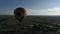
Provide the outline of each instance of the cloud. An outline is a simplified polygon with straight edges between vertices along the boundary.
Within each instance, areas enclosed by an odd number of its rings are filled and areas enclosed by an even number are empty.
[[[27,9],[27,14],[30,15],[60,15],[60,7],[54,7],[56,8],[51,8],[43,10],[37,10]]]

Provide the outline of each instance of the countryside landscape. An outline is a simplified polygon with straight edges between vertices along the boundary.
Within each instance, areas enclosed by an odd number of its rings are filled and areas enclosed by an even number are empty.
[[[33,30],[31,31],[30,32],[31,26],[30,29],[24,28],[22,28],[26,26],[21,26],[17,23],[17,19],[12,15],[0,15],[0,33],[4,33],[2,32],[7,33],[8,32],[9,33],[20,34],[18,33],[23,34],[29,34],[27,33],[34,34],[52,34],[54,33],[50,33],[46,32],[48,33],[43,32],[43,30],[39,31],[41,30],[38,31],[38,29],[36,30],[31,29]],[[58,31],[57,29],[55,34],[60,34],[59,31],[60,33],[60,16],[35,16],[29,15],[27,16],[26,16],[25,20],[26,24],[30,25],[37,24],[41,25],[45,24],[46,25],[50,25],[49,28],[51,25],[58,28]],[[16,29],[20,29],[22,31],[17,32],[19,31],[16,32]],[[38,28],[39,28],[39,27],[38,26]],[[20,33],[21,32],[23,33]]]

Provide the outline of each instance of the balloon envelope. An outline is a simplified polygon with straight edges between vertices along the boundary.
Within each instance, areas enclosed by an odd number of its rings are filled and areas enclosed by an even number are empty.
[[[20,7],[18,9],[17,7],[14,11],[14,15],[18,21],[22,22],[23,20],[26,15],[26,10],[24,8]]]

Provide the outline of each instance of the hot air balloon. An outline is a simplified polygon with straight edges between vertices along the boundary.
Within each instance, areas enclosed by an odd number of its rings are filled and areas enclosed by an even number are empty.
[[[26,10],[24,8],[20,7],[16,8],[14,11],[14,15],[19,22],[22,22],[24,18],[26,15]]]

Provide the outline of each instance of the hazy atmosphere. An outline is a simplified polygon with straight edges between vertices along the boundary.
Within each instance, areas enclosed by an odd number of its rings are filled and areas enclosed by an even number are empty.
[[[0,0],[0,34],[60,34],[60,0]],[[25,12],[24,7],[26,9],[26,13]],[[18,8],[19,6],[20,8]],[[21,7],[22,7],[23,8],[21,8]],[[27,16],[26,14],[27,13]]]
[[[14,9],[18,7],[22,7],[26,9],[28,15],[60,15],[60,0],[0,0],[0,15],[13,15]]]

